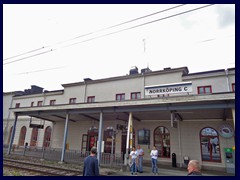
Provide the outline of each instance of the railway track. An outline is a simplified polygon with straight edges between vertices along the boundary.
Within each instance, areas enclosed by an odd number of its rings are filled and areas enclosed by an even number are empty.
[[[78,170],[62,168],[53,166],[36,163],[27,162],[18,160],[9,159],[3,158],[3,167],[13,168],[36,173],[36,175],[53,176],[82,176],[82,171]]]

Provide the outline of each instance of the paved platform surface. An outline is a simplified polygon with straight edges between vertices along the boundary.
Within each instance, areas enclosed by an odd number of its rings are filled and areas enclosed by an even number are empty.
[[[159,167],[158,169],[158,176],[183,176],[187,176],[188,173],[186,168],[182,168],[166,167]],[[235,174],[225,173],[227,172],[214,171],[206,170],[202,170],[202,174],[205,176],[235,176]],[[130,171],[125,170],[115,169],[116,170],[111,170],[108,175],[109,176],[136,176],[136,175],[132,175]],[[154,175],[151,171],[151,167],[144,167],[143,169],[143,173],[137,173],[137,177],[138,176],[157,176],[157,175]]]

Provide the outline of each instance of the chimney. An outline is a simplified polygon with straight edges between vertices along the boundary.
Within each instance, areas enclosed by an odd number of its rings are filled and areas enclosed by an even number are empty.
[[[148,68],[141,69],[141,74],[148,73],[146,72],[151,72],[151,70],[147,67]]]
[[[163,70],[171,70],[171,67],[166,67],[168,68],[164,68]]]
[[[130,75],[137,74],[138,74],[138,68],[135,66],[131,68],[129,73]]]

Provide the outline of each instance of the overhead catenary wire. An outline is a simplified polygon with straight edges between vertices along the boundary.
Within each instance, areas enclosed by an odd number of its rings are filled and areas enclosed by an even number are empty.
[[[155,20],[140,24],[123,29],[109,33],[102,35],[91,38],[78,42],[63,46],[60,48],[64,48],[68,47],[82,43],[94,40],[94,39],[98,39],[103,37],[118,33],[128,30],[132,29],[146,25],[161,21],[167,19],[174,17],[191,12],[208,7],[213,5],[215,4],[211,4],[207,5],[192,9],[178,13],[161,18]],[[39,55],[47,53],[53,51],[57,50],[57,47],[56,49],[52,49],[48,51],[42,52],[44,53],[39,53],[35,55],[30,56],[19,59],[3,64],[4,65],[12,63],[19,61]],[[90,34],[92,33],[87,33]]]
[[[54,50],[51,49],[40,53],[39,53],[29,56],[19,59],[9,62],[2,64],[4,65],[13,63],[18,61],[22,61],[22,60],[30,58],[36,56],[40,55],[51,52],[52,51]]]
[[[174,9],[178,8],[187,4],[182,4],[180,5],[179,5],[164,9],[164,10],[157,11],[157,12],[142,16],[141,17],[130,20],[114,25],[104,28],[88,33],[83,34],[69,39],[67,40],[60,41],[52,45],[42,46],[44,47],[40,48],[23,53],[18,55],[7,58],[2,61],[4,61],[17,57],[40,50],[43,48],[48,48],[52,46],[57,45],[71,41],[76,40],[76,39],[91,35],[95,33],[101,32],[107,30],[107,29],[111,29],[126,24],[148,17],[161,13]]]
[[[66,66],[59,66],[61,67],[56,67],[52,68],[44,69],[32,71],[20,73],[17,73],[17,75],[20,75],[27,74],[40,72],[53,70],[57,69],[61,69],[65,67]]]
[[[5,59],[2,61],[5,61],[9,59],[10,59],[21,56],[27,54],[37,51],[41,50],[46,47],[44,47],[43,45],[43,47],[32,50],[27,52],[16,55]]]
[[[214,5],[215,4],[212,4],[208,5],[200,7],[186,11],[172,15],[158,19],[151,21],[141,24],[137,25],[127,28],[113,32],[99,36],[92,38],[82,41],[74,43],[69,45],[63,46],[63,48],[75,45],[81,43],[82,43],[96,39],[100,38],[114,34],[122,32],[128,30],[132,29],[146,25],[150,24],[163,20],[174,17],[180,15],[194,11],[204,8]]]

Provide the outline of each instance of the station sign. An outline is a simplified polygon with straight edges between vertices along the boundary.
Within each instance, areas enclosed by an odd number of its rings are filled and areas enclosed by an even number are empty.
[[[145,86],[145,95],[153,95],[168,94],[185,93],[193,92],[192,91],[192,82],[181,82],[179,83],[164,84],[149,86]]]

